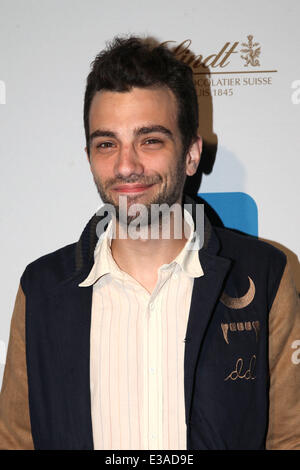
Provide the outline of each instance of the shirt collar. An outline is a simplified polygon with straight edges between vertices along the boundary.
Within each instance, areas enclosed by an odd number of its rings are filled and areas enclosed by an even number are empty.
[[[97,243],[94,253],[94,264],[89,274],[85,280],[79,284],[79,287],[87,287],[92,285],[101,277],[106,274],[110,274],[122,278],[123,276],[123,272],[118,266],[114,260],[111,251],[111,242],[112,236],[113,222],[111,219],[106,230],[100,237]],[[199,259],[197,245],[197,235],[194,229],[194,224],[193,219],[189,212],[184,208],[184,219],[189,227],[189,238],[181,251],[172,262],[167,265],[163,265],[164,269],[176,264],[190,277],[199,277],[204,274]]]
[[[199,256],[199,252],[196,246],[199,246],[199,242],[197,234],[194,230],[194,224],[193,219],[190,213],[184,208],[184,219],[188,225],[190,230],[189,237],[186,243],[181,251],[174,260],[173,262],[177,263],[186,274],[192,277],[199,277],[204,274],[200,263]]]

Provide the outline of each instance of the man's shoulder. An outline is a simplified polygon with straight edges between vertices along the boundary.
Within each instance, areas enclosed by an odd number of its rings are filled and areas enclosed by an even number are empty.
[[[271,261],[284,265],[286,262],[286,254],[273,245],[254,236],[249,235],[230,229],[223,227],[214,227],[215,230],[221,243],[221,250],[220,255],[231,257],[234,259],[239,259],[258,261],[260,264],[264,262],[268,264]]]
[[[238,283],[242,279],[247,279],[249,276],[255,282],[256,286],[260,286],[259,293],[267,292],[268,302],[269,306],[271,306],[282,278],[287,262],[287,257],[282,251],[265,241],[260,240],[255,237],[247,235],[224,228],[215,228],[217,234],[221,244],[221,248],[219,255],[231,260],[232,264],[231,277]]]
[[[27,265],[21,278],[21,284],[25,294],[30,285],[34,285],[35,289],[44,289],[46,284],[50,289],[73,274],[76,268],[76,249],[77,243],[75,242],[62,247],[52,252],[46,254],[36,259]]]

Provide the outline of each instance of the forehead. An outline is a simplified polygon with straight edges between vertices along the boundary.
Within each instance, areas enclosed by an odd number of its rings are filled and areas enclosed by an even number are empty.
[[[167,125],[173,128],[175,132],[177,129],[177,101],[173,92],[167,87],[155,88],[133,88],[127,92],[119,92],[103,90],[95,94],[92,100],[89,117],[90,133],[100,127],[113,128],[131,128],[146,124]]]

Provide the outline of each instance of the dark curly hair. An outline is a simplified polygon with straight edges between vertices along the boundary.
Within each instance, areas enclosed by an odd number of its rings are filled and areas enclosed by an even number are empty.
[[[99,53],[91,65],[91,70],[88,76],[84,100],[84,122],[87,150],[89,155],[89,112],[92,100],[96,92],[102,90],[121,92],[130,91],[133,86],[143,88],[159,86],[167,86],[175,95],[178,107],[178,125],[181,135],[184,155],[197,136],[198,124],[198,105],[197,96],[193,81],[193,76],[191,68],[177,59],[173,53],[165,46],[159,44],[151,38],[141,38],[132,36],[128,38],[115,37],[108,47]]]

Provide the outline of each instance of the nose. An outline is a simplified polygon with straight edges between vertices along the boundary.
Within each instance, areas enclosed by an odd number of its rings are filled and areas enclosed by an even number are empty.
[[[144,170],[143,166],[141,162],[138,154],[134,146],[128,144],[121,147],[116,161],[114,171],[115,169],[115,176],[122,178],[127,178],[133,175],[139,175],[143,174]]]

